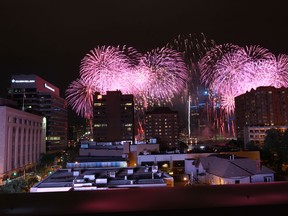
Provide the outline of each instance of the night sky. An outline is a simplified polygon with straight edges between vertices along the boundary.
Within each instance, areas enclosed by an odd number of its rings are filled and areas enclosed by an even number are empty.
[[[240,1],[228,0],[102,0],[38,0],[34,1],[28,0],[3,0],[0,4],[0,67],[1,75],[0,96],[5,97],[10,80],[11,74],[28,74],[33,73],[40,76],[55,86],[59,87],[63,98],[65,90],[71,82],[78,78],[81,59],[93,48],[100,45],[125,45],[133,47],[141,52],[145,52],[157,47],[164,46],[180,34],[198,33],[203,32],[207,38],[215,40],[216,44],[227,43],[233,43],[241,46],[248,45],[259,45],[268,49],[275,54],[282,53],[288,54],[288,9],[286,1],[275,0],[271,1],[245,0]]]

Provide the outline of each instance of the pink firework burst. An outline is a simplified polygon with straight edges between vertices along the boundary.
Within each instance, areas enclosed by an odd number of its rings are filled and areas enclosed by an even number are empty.
[[[279,82],[278,86],[282,87],[282,86],[287,88],[288,86],[288,55],[284,54],[279,54],[276,59],[276,64],[277,72],[279,79],[277,81]]]
[[[68,103],[72,108],[78,115],[88,119],[92,117],[93,115],[93,98],[94,94],[96,91],[94,84],[92,80],[80,78],[70,83],[68,87],[65,92],[67,101]]]
[[[218,61],[222,59],[225,55],[232,53],[240,49],[240,47],[236,45],[230,43],[226,43],[228,44],[217,45],[209,50],[205,55],[204,57],[200,59],[199,63],[200,71],[200,78],[201,82],[205,84],[208,88],[214,81],[214,77],[217,76],[218,71],[214,69],[216,65],[217,66]]]
[[[176,95],[180,93],[184,88],[188,77],[188,70],[184,61],[182,53],[169,48],[158,48],[154,49],[149,52],[145,53],[142,58],[139,65],[141,69],[145,71],[149,74],[149,78],[145,88],[142,92],[148,102],[161,104],[162,103],[170,103],[172,98]]]
[[[235,97],[244,93],[260,86],[275,86],[273,87],[287,86],[287,71],[288,59],[286,55],[280,55],[276,57],[266,49],[259,46],[247,46],[243,48],[232,44],[227,44],[224,46],[216,46],[214,50],[213,48],[200,60],[201,78],[202,82],[221,99],[221,107],[227,114],[222,116],[233,116],[235,107],[234,100]]]
[[[131,81],[130,77],[133,66],[132,62],[137,62],[137,52],[133,48],[121,47],[103,46],[101,47],[97,47],[92,50],[82,59],[81,63],[80,72],[80,76],[85,79],[89,79],[93,80],[94,85],[97,90],[102,94],[104,94],[108,91],[112,91],[119,90],[124,93],[131,93],[132,89],[131,88]]]
[[[243,48],[241,47],[228,44],[230,46],[218,46],[210,52],[201,60],[202,68],[202,72],[201,77],[203,82],[218,95],[224,98],[230,98],[228,104],[227,101],[221,105],[229,113],[234,111],[234,103],[231,99],[231,97],[239,95],[259,86],[271,85],[275,84],[276,79],[274,78],[278,77],[276,67],[276,60],[274,55],[266,49],[259,46],[247,46]],[[220,52],[223,47],[224,51]]]

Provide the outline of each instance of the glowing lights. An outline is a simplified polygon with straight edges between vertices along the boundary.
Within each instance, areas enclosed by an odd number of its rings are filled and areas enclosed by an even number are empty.
[[[14,83],[35,83],[35,80],[18,80],[12,79],[11,82]]]
[[[46,83],[44,85],[45,89],[46,88],[54,92],[55,92],[55,89],[50,86]]]

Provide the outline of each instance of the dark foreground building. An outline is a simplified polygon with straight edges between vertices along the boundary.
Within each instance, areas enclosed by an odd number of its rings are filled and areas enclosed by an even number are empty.
[[[121,141],[125,140],[132,143],[134,142],[134,102],[133,95],[129,94],[122,94],[121,91],[107,91],[106,95],[96,94],[94,99],[93,112],[93,129],[94,141],[101,142],[110,142]]]
[[[277,212],[286,212],[288,209],[288,182],[275,182],[273,183],[264,183],[232,185],[216,185],[210,186],[206,185],[198,186],[160,187],[106,190],[90,191],[55,192],[47,193],[22,193],[0,194],[1,205],[0,206],[0,215],[48,215],[92,215],[103,216],[152,215],[185,215],[207,215],[207,213],[213,214],[230,215],[234,214],[257,215],[261,214],[266,215],[268,211]]]

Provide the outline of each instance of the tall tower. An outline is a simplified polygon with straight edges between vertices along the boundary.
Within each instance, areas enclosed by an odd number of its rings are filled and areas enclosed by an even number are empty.
[[[107,142],[128,141],[134,143],[134,102],[133,95],[127,94],[122,94],[121,91],[107,91],[106,95],[97,94],[95,95],[93,111],[93,129],[94,141],[99,142]]]
[[[156,107],[152,110],[146,112],[145,119],[145,135],[146,139],[156,138],[158,143],[160,144],[160,149],[163,150],[172,150],[178,148],[179,148],[179,119],[178,112],[174,111],[167,107]]]
[[[8,98],[17,102],[17,107],[23,111],[33,113],[42,116],[46,117],[47,122],[46,135],[46,153],[55,153],[61,151],[67,147],[68,122],[67,111],[67,104],[65,99],[60,97],[59,90],[58,88],[36,75],[32,74],[26,75],[23,74],[19,75],[11,75],[11,86],[8,93]]]

